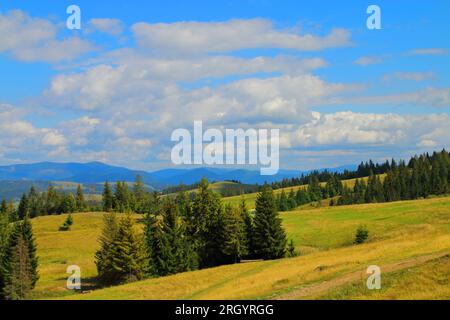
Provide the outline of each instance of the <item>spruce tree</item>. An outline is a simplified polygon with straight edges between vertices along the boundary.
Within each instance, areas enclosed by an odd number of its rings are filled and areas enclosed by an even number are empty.
[[[117,232],[111,245],[111,258],[108,275],[109,275],[108,280],[114,283],[119,283],[130,282],[143,279],[148,274],[148,257],[146,248],[142,237],[138,236],[134,228],[134,224],[130,214],[127,214],[120,220]]]
[[[135,212],[140,213],[144,213],[145,207],[146,195],[145,186],[141,175],[137,175],[135,179],[135,181],[132,192],[132,203],[133,201],[132,207]]]
[[[232,263],[238,263],[242,258],[248,254],[248,249],[246,243],[246,237],[244,221],[242,220],[242,216],[239,209],[235,208],[230,205],[226,205],[224,212],[224,225],[222,241],[222,251],[227,257],[227,262]]]
[[[112,267],[112,256],[113,242],[116,237],[118,229],[118,223],[117,216],[115,212],[110,212],[103,217],[103,228],[102,233],[99,239],[100,248],[95,255],[95,262],[100,281],[100,282],[105,284],[110,283],[114,280],[115,276],[114,271]]]
[[[247,208],[245,198],[242,198],[240,206],[241,213],[245,231],[245,242],[247,249],[248,255],[249,257],[253,257],[254,253],[254,231],[253,220],[251,215]]]
[[[255,252],[259,258],[268,260],[281,258],[285,256],[286,248],[286,237],[285,232],[281,224],[281,220],[276,209],[276,206],[272,189],[266,184],[258,195],[256,202],[256,211],[254,221],[254,230]]]
[[[38,271],[38,259],[36,255],[36,250],[35,241],[33,235],[31,223],[27,215],[23,221],[16,222],[9,236],[6,247],[4,251],[0,265],[0,272],[2,275],[0,281],[0,288],[3,298],[16,300],[26,298],[28,294],[35,286],[39,278]]]
[[[79,212],[83,212],[85,211],[87,207],[84,196],[83,189],[81,185],[82,184],[78,184],[76,194],[76,211]]]
[[[289,210],[288,199],[284,190],[282,190],[281,194],[279,199],[278,210],[284,212]]]
[[[26,194],[23,194],[20,201],[18,208],[18,217],[21,221],[22,220],[28,215],[29,211],[29,203],[28,198]]]
[[[191,234],[192,234],[199,252],[200,262],[200,267],[210,267],[222,264],[224,262],[225,258],[221,250],[221,243],[219,235],[223,233],[223,207],[219,195],[210,190],[207,179],[202,179],[192,205],[192,213]]]
[[[108,212],[112,211],[113,207],[113,201],[114,201],[112,192],[110,184],[107,182],[105,182],[102,195],[102,199],[103,211]]]

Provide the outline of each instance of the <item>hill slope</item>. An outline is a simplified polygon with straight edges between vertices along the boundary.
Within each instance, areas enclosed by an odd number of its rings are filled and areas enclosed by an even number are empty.
[[[391,203],[326,208],[297,211],[281,214],[289,237],[294,240],[302,255],[296,258],[232,265],[180,274],[168,277],[147,280],[117,287],[95,290],[87,294],[77,294],[65,289],[67,265],[76,264],[81,266],[84,290],[90,290],[96,273],[93,258],[102,224],[102,215],[93,213],[74,215],[74,230],[65,233],[56,231],[65,216],[44,217],[33,220],[41,265],[41,278],[34,293],[36,298],[65,297],[73,299],[219,299],[302,298],[344,297],[355,298],[377,294],[381,296],[416,298],[423,297],[444,298],[449,296],[450,283],[439,273],[429,277],[424,277],[421,270],[430,270],[434,266],[439,270],[444,270],[448,263],[444,255],[450,254],[450,197]],[[365,290],[365,269],[374,263],[386,271],[388,281],[381,291],[375,293]],[[357,246],[352,245],[355,229],[361,224],[366,224],[370,232],[369,243]],[[410,272],[418,282],[416,286],[417,291],[400,293],[401,284],[394,281],[409,281],[405,275],[393,278],[392,274]],[[333,284],[324,290],[321,286],[325,281]],[[304,291],[307,287],[316,288],[309,293]]]

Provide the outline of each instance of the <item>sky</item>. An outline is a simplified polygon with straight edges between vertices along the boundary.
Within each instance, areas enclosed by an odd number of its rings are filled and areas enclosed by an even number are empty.
[[[0,165],[46,161],[65,162],[84,162],[97,161],[149,171],[173,166],[170,157],[172,147],[171,134],[177,128],[192,129],[194,120],[201,120],[207,128],[276,128],[280,130],[280,167],[287,169],[312,169],[353,164],[370,159],[381,161],[390,158],[406,158],[415,154],[450,147],[450,124],[450,2],[446,1],[270,1],[266,0],[214,1],[42,1],[9,0],[0,4]],[[381,30],[369,30],[366,25],[368,5],[377,4],[381,10]],[[68,30],[66,7],[74,4],[81,8],[81,30]]]

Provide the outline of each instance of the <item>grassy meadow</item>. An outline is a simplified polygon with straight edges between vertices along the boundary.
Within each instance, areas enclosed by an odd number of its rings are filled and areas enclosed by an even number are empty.
[[[448,272],[450,248],[450,196],[430,199],[379,204],[303,209],[281,214],[289,239],[293,239],[300,253],[300,257],[271,261],[244,263],[191,272],[102,289],[95,288],[95,274],[94,254],[98,246],[97,239],[101,231],[102,213],[84,213],[74,215],[74,225],[70,232],[59,232],[58,227],[65,220],[66,216],[51,216],[34,219],[33,224],[37,241],[41,277],[33,294],[33,298],[42,299],[64,298],[73,299],[359,299],[384,299],[449,298],[450,285]],[[66,267],[73,264],[80,266],[82,274],[83,294],[67,290],[65,286],[67,277]],[[368,265],[380,265],[382,272],[382,290],[372,291],[365,289],[366,270]],[[362,223],[370,230],[369,241],[361,245],[353,245],[355,230]]]

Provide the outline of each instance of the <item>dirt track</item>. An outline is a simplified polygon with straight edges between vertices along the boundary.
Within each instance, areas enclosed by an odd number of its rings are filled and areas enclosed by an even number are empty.
[[[306,297],[311,298],[327,292],[330,289],[361,280],[367,278],[366,270],[363,270],[347,274],[343,276],[316,284],[299,288],[287,293],[278,296],[273,299],[278,300],[294,300],[301,299]],[[443,257],[450,254],[450,252],[445,253],[426,255],[382,266],[380,266],[382,272],[385,273],[393,272],[421,265],[429,261]]]

